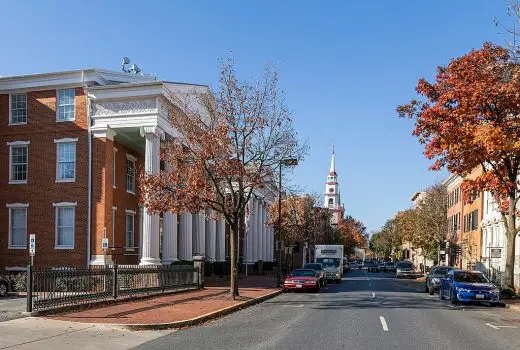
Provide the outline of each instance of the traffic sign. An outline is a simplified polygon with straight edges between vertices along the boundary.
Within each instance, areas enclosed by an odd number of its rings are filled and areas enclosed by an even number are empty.
[[[30,234],[29,243],[29,250],[30,256],[34,256],[35,255],[36,243],[36,239],[35,234]]]
[[[104,251],[108,250],[108,244],[109,246],[108,238],[103,238],[102,241],[102,248]]]

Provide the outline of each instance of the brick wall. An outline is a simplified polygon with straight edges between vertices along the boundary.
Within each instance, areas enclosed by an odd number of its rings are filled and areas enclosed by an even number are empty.
[[[56,122],[56,90],[29,92],[27,96],[27,125],[8,126],[9,106],[9,95],[0,95],[0,271],[9,266],[24,266],[29,260],[28,249],[8,249],[8,210],[5,203],[29,203],[27,217],[28,233],[35,233],[37,237],[37,252],[34,263],[57,266],[62,265],[86,265],[87,198],[88,181],[88,142],[86,104],[86,98],[82,88],[76,88],[75,107],[75,121]],[[76,202],[75,219],[75,249],[55,249],[55,209],[52,204],[56,202]],[[78,138],[76,145],[76,180],[71,183],[56,183],[56,145],[53,140],[61,138]],[[11,141],[30,141],[28,148],[28,177],[27,184],[9,185],[9,147],[6,143]]]
[[[110,245],[117,248],[110,249],[108,253],[119,264],[131,264],[138,263],[138,256],[139,250],[131,251],[125,249],[126,237],[126,209],[136,211],[134,221],[134,245],[139,247],[139,227],[138,190],[137,177],[136,181],[136,191],[135,195],[127,192],[126,179],[127,153],[137,158],[136,165],[136,177],[139,169],[143,166],[143,155],[125,146],[121,143],[104,138],[93,138],[93,184],[92,203],[93,207],[92,226],[92,246],[91,251],[93,255],[102,255],[101,243],[105,226]],[[116,155],[116,174],[115,179],[116,185],[114,189],[113,164],[114,146],[117,150]],[[115,224],[115,236],[112,235],[112,207],[116,207]]]

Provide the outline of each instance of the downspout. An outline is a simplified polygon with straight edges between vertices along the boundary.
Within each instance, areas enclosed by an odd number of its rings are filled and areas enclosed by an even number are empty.
[[[91,256],[91,216],[92,204],[91,206],[92,198],[92,145],[91,124],[91,120],[90,115],[91,105],[87,90],[87,87],[84,83],[84,89],[86,93],[87,102],[86,105],[88,133],[88,198],[87,221],[87,255],[87,268],[90,264]],[[83,70],[82,73],[82,82],[84,81],[83,76]]]

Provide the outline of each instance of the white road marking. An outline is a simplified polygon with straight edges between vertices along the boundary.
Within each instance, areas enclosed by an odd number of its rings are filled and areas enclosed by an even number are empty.
[[[428,297],[429,297],[433,298],[437,296],[432,295],[428,295]]]
[[[372,292],[372,298],[375,298],[375,292]]]
[[[305,306],[302,304],[298,305],[283,305],[287,307],[299,308]]]
[[[389,331],[385,318],[382,316],[380,316],[380,320],[382,325],[383,330],[385,331]]]
[[[486,325],[497,330],[499,330],[499,327],[493,325],[488,323],[486,323]]]
[[[516,326],[512,326],[506,325],[498,326],[490,324],[491,323],[486,323],[486,325],[497,330],[499,330],[501,328],[517,328]]]

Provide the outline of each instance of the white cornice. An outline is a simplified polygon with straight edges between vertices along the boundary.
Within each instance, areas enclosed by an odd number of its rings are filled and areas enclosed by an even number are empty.
[[[155,78],[150,76],[145,76],[106,70],[88,68],[90,69],[73,70],[56,72],[14,76],[0,77],[0,93],[19,92],[34,90],[53,89],[67,87],[78,87],[88,85],[105,85],[113,82],[122,83],[147,82],[155,80]]]

